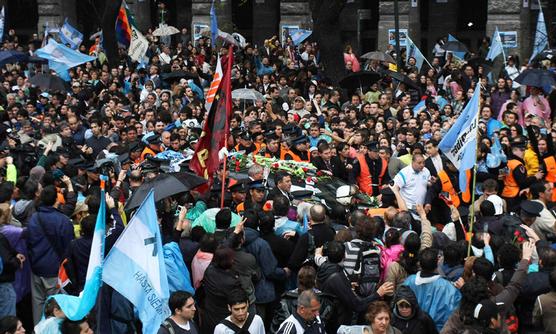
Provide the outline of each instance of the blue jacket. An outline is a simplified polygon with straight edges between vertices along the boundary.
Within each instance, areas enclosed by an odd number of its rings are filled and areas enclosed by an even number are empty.
[[[264,239],[260,238],[259,232],[250,228],[244,228],[245,238],[244,248],[256,258],[258,266],[261,268],[261,278],[256,285],[255,288],[256,303],[259,304],[268,303],[274,301],[276,298],[273,280],[285,280],[287,276],[283,268],[279,268],[277,260],[272,252],[269,244]]]
[[[421,309],[429,314],[433,320],[439,332],[440,331],[452,313],[459,307],[461,295],[458,289],[453,286],[450,282],[439,275],[424,278],[420,276],[421,272],[408,277],[403,284],[409,286],[416,296],[419,305]]]
[[[32,270],[33,274],[43,277],[57,277],[60,263],[65,255],[69,245],[74,238],[74,230],[71,222],[68,217],[56,209],[52,207],[41,206],[33,215],[29,221],[28,230],[27,246]],[[42,225],[39,225],[39,216],[42,223]],[[50,240],[45,236],[45,233],[49,236]]]

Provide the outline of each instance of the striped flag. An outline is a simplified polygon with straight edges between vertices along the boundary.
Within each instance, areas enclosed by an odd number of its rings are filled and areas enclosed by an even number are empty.
[[[116,25],[115,30],[118,43],[127,48],[130,45],[132,37],[132,16],[127,7],[125,1],[122,1],[116,20]]]
[[[206,97],[205,108],[208,112],[209,111],[211,107],[221,82],[223,74],[222,69],[220,57],[218,57],[217,63],[216,70],[213,77],[213,81],[212,81],[210,86]]]

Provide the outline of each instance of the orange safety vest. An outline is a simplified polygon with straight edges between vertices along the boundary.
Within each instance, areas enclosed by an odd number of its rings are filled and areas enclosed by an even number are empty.
[[[378,181],[379,182],[375,183],[376,180],[373,180],[367,163],[364,154],[360,154],[356,157],[359,162],[360,168],[360,172],[357,178],[357,182],[359,187],[362,192],[372,196],[373,189],[372,191],[372,185],[375,184],[381,185],[383,177],[387,170],[388,164],[385,159],[381,159],[382,161],[382,168],[380,172]]]
[[[516,197],[519,193],[520,188],[515,179],[513,175],[513,171],[518,167],[523,165],[521,161],[514,159],[512,159],[507,162],[507,166],[510,172],[504,177],[504,187],[501,196],[508,198],[512,198]]]
[[[289,154],[295,162],[310,162],[311,158],[311,156],[310,152],[306,152],[308,153],[308,158],[305,160],[301,159],[301,157],[294,153],[290,150],[285,151],[281,152],[281,160],[286,160],[286,155]]]
[[[260,150],[266,147],[266,144],[264,143],[259,143],[255,142],[254,144],[256,148],[253,152],[254,155],[258,154]]]
[[[150,147],[145,147],[141,154],[141,161],[145,160],[147,155],[156,156],[156,152],[149,148]]]
[[[543,159],[546,167],[546,171],[547,173],[545,177],[546,181],[554,183],[555,181],[556,183],[556,161],[555,157],[551,155]]]
[[[444,169],[437,173],[441,182],[443,192],[447,192],[449,194],[453,204],[456,208],[460,206],[461,202],[459,196],[456,191],[448,175]]]
[[[244,203],[246,202],[241,202],[241,203],[237,205],[236,209],[236,213],[239,214],[243,213],[245,210],[245,205]]]

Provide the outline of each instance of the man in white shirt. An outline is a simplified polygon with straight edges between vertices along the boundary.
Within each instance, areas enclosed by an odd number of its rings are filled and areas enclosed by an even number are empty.
[[[248,297],[245,291],[241,289],[236,289],[229,294],[228,301],[228,308],[231,314],[219,324],[215,327],[214,334],[226,334],[245,333],[244,328],[247,328],[247,332],[251,334],[265,334],[264,324],[261,317],[254,313],[248,311],[249,305]]]
[[[412,164],[404,168],[395,176],[394,181],[395,185],[399,188],[401,197],[405,202],[408,209],[413,210],[415,209],[416,205],[423,205],[424,203],[428,185],[429,186],[435,182],[435,177],[431,177],[431,173],[425,166],[425,160],[422,154],[414,154],[412,158]]]
[[[168,46],[164,46],[161,53],[160,52],[159,57],[161,65],[165,65],[170,64],[171,60],[170,52],[170,48]]]

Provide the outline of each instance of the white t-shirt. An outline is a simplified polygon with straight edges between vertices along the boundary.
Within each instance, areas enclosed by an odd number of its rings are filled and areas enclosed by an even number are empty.
[[[416,173],[411,164],[405,167],[395,176],[394,180],[395,184],[399,186],[400,190],[400,194],[409,209],[414,209],[416,204],[424,204],[427,190],[427,184],[431,176],[430,172],[425,166],[421,172]]]
[[[261,317],[259,315],[255,315],[255,316],[248,330],[250,334],[265,334],[265,331],[264,324]],[[232,329],[221,323],[215,327],[214,334],[232,334],[236,333]],[[225,320],[231,321],[231,316],[227,316]]]

